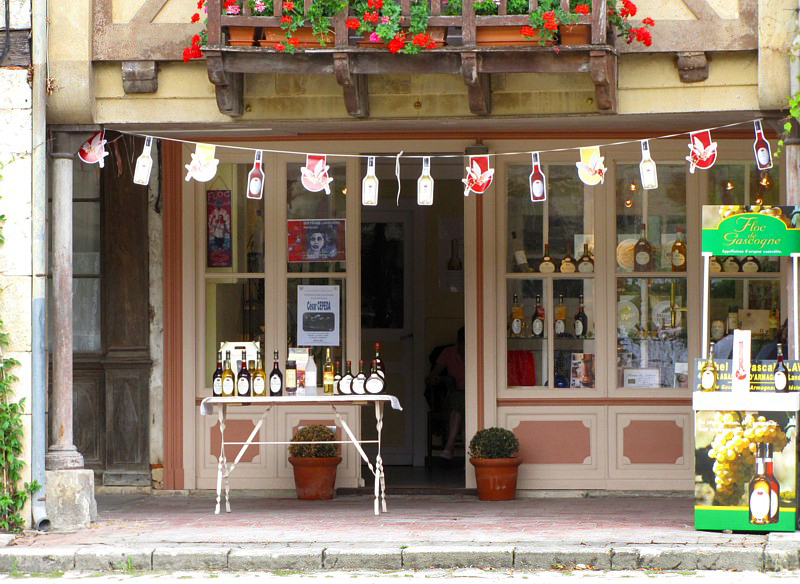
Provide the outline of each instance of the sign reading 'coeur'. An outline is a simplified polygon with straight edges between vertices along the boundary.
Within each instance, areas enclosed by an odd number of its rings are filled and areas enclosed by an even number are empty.
[[[788,256],[793,253],[800,253],[800,207],[787,206],[777,207],[719,205],[707,205],[703,207],[702,228],[702,251],[718,256],[734,255],[775,256]]]

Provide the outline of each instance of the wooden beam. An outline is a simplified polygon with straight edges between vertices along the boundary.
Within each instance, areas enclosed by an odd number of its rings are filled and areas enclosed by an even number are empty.
[[[169,0],[146,0],[137,11],[131,20],[131,22],[136,22],[151,23]]]
[[[123,88],[126,94],[141,93],[155,93],[158,88],[158,63],[155,61],[122,61],[122,74]]]
[[[30,31],[26,30],[12,30],[10,33],[10,45],[8,53],[2,63],[2,67],[28,67],[31,63],[31,44]],[[0,28],[0,43],[4,43],[5,31]]]
[[[598,109],[602,113],[616,113],[617,109],[617,60],[615,56],[602,51],[591,51],[590,55],[591,73],[592,79],[595,84],[595,97]]]
[[[470,111],[477,115],[489,115],[491,112],[491,78],[489,74],[479,72],[479,59],[477,54],[473,53],[462,53],[462,74],[467,88]]]
[[[337,53],[333,55],[334,63],[334,68],[337,81],[342,87],[345,106],[349,115],[359,118],[369,117],[368,79],[366,75],[361,75],[353,73],[351,60],[351,55],[346,53]]]
[[[217,55],[208,55],[207,60],[207,67],[209,80],[215,85],[215,91],[218,108],[221,113],[233,117],[242,117],[244,108],[243,105],[243,95],[244,77],[243,73],[237,73],[225,71],[221,57]]]
[[[705,81],[709,75],[709,67],[707,58],[705,52],[679,52],[676,56],[676,64],[681,82],[686,83],[691,83]]]

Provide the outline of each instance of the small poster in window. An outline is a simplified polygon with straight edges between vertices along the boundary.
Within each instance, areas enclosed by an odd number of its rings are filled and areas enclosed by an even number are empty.
[[[232,225],[231,190],[208,190],[207,195],[207,267],[215,268],[224,267],[232,267]]]
[[[595,375],[594,354],[582,353],[571,353],[570,381],[570,388],[593,388],[595,381]]]
[[[316,262],[335,261],[345,261],[345,219],[318,219],[313,220],[288,220],[288,262],[301,262],[312,261]]]
[[[300,285],[298,289],[297,304],[297,339],[299,345],[312,347],[319,346],[339,346],[339,324],[340,290],[339,285],[325,286],[306,286]]]

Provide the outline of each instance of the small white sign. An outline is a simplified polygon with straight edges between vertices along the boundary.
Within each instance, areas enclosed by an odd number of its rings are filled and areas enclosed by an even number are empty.
[[[661,384],[660,381],[660,370],[657,368],[627,368],[623,370],[623,388],[659,388]]]
[[[751,338],[751,331],[743,329],[735,329],[733,337],[733,353],[732,362],[733,366],[732,383],[732,393],[746,393],[750,391],[750,360]]]
[[[329,286],[298,286],[297,311],[297,341],[299,346],[339,346],[340,300],[340,287],[336,285]]]

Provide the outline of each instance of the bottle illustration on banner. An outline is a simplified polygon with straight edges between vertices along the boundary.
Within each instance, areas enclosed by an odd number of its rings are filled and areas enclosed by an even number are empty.
[[[81,161],[88,164],[94,164],[99,163],[100,168],[104,168],[104,159],[108,154],[106,148],[107,141],[104,137],[104,130],[94,133],[91,138],[82,144],[78,151],[78,155]]]
[[[152,136],[146,136],[143,150],[137,160],[135,168],[133,183],[140,185],[148,185],[150,180],[151,172],[153,163],[151,151],[153,140]]]
[[[188,170],[185,179],[188,183],[192,178],[198,182],[207,182],[213,179],[217,172],[219,160],[215,158],[215,145],[200,143],[196,144],[195,152],[191,154],[192,161],[184,167]]]
[[[773,473],[773,445],[765,442],[756,442],[755,473],[749,484],[748,497],[749,520],[752,525],[764,525],[777,523],[779,518],[779,484]]]
[[[748,373],[745,367],[744,362],[744,342],[739,340],[739,349],[738,353],[739,357],[737,367],[734,373],[735,378],[739,380],[744,380],[748,378]]]
[[[707,392],[716,391],[717,387],[718,370],[714,361],[714,348],[715,344],[712,340],[709,344],[708,356],[701,370],[701,378],[700,382],[701,390]]]
[[[317,192],[325,190],[326,194],[331,194],[330,183],[334,180],[328,174],[329,167],[326,163],[326,155],[307,154],[306,159],[306,165],[301,168],[301,182],[306,189],[312,192]]]
[[[695,168],[708,169],[714,165],[717,155],[717,143],[712,141],[710,130],[702,130],[704,131],[691,132],[689,145],[690,153],[685,159],[690,162],[690,173],[694,174]]]
[[[532,158],[532,170],[529,181],[530,181],[530,186],[531,202],[541,202],[547,200],[547,194],[546,179],[540,168],[539,152],[534,152],[531,154]]]
[[[370,155],[367,159],[367,168],[366,173],[362,181],[362,204],[368,206],[376,206],[378,203],[378,192],[379,182],[376,174],[375,157]]]
[[[254,164],[253,167],[248,175],[248,183],[247,199],[261,199],[263,195],[264,182],[265,176],[262,166],[262,159],[263,153],[260,149],[255,152]]]
[[[600,146],[592,146],[590,147],[584,147],[580,148],[580,162],[576,163],[578,170],[579,178],[587,185],[592,186],[603,183],[606,170],[604,163],[604,157],[600,155]]]
[[[764,135],[762,128],[761,120],[754,120],[754,127],[756,140],[753,145],[756,163],[759,170],[766,170],[772,168],[773,164],[770,146]]]
[[[641,141],[641,147],[642,159],[639,166],[640,168],[640,175],[643,188],[647,190],[656,189],[658,188],[657,168],[655,163],[652,159],[650,152],[648,139]]]
[[[488,155],[478,155],[476,156],[469,156],[468,162],[468,166],[466,167],[467,175],[462,181],[465,185],[464,196],[468,196],[470,191],[478,194],[482,194],[488,189],[492,182],[494,173],[494,169],[490,168],[490,160]]]
[[[783,392],[788,391],[788,369],[785,363],[782,348],[782,343],[777,343],[777,357],[773,372],[773,382],[775,390],[779,392]]]
[[[419,205],[428,206],[433,204],[434,186],[434,180],[430,173],[430,157],[423,157],[422,172],[417,182],[417,204]]]

